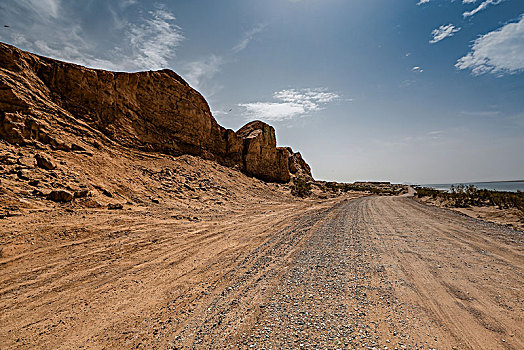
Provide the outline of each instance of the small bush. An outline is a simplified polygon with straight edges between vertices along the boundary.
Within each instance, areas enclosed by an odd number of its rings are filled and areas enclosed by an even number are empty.
[[[306,178],[302,177],[297,177],[293,179],[293,184],[291,189],[291,193],[295,196],[301,197],[303,198],[307,197],[311,195],[311,185]]]

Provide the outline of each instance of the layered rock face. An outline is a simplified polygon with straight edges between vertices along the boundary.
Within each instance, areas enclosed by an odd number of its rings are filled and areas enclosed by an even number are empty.
[[[309,168],[299,155],[286,148],[277,148],[274,128],[259,121],[247,124],[237,132],[222,127],[215,120],[205,99],[173,71],[166,70],[131,73],[96,70],[35,55],[0,42],[0,137],[11,143],[24,144],[40,142],[62,150],[82,149],[86,142],[97,146],[101,143],[116,143],[126,147],[175,155],[189,154],[215,160],[222,164],[237,167],[249,174],[268,181],[288,182],[291,174],[299,172],[311,176]]]

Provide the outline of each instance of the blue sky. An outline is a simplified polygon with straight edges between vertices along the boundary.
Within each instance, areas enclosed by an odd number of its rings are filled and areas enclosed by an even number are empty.
[[[279,145],[290,145],[301,152],[312,167],[315,178],[342,181],[369,180],[427,183],[524,179],[524,1],[520,0],[257,0],[146,1],[130,0],[3,0],[0,5],[0,40],[32,52],[96,68],[124,71],[170,68],[180,74],[206,97],[217,120],[226,127],[237,129],[251,119],[261,119],[275,126]]]

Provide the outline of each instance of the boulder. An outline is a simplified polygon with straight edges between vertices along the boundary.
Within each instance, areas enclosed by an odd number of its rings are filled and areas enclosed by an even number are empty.
[[[56,168],[56,165],[53,159],[48,155],[44,153],[39,153],[35,155],[36,162],[38,167],[48,170],[52,170]]]
[[[67,191],[63,190],[52,190],[47,196],[48,199],[57,202],[70,202],[73,200],[74,196],[73,194]]]

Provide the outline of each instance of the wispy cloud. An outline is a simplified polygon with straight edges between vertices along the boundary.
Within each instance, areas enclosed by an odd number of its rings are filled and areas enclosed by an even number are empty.
[[[524,128],[524,113],[520,113],[518,114],[510,115],[509,120],[511,122],[518,127],[523,128]]]
[[[424,71],[421,67],[417,66],[413,66],[411,70],[416,73],[422,73]]]
[[[458,60],[455,66],[460,69],[470,69],[476,75],[487,73],[498,74],[502,74],[507,73],[512,74],[524,70],[524,16],[521,16],[518,22],[509,23],[498,29],[482,36],[475,40],[469,53]]]
[[[267,25],[265,24],[260,24],[255,27],[249,31],[245,32],[242,38],[237,45],[235,45],[232,49],[233,53],[237,54],[238,53],[246,49],[249,43],[253,40],[256,35],[260,33],[265,29]]]
[[[55,58],[95,68],[124,71],[131,71],[168,68],[177,48],[184,39],[181,28],[175,24],[175,16],[163,7],[158,7],[152,11],[146,12],[132,23],[119,16],[112,6],[127,8],[134,5],[135,1],[127,0],[111,3],[106,3],[97,11],[106,11],[112,15],[112,19],[104,23],[107,36],[101,36],[88,22],[76,20],[79,11],[90,11],[88,3],[77,6],[60,0],[6,0],[6,10],[0,16],[3,21],[7,21],[9,17],[19,18],[18,22],[11,26],[13,30],[8,33],[2,32],[0,39],[13,44],[23,49]]]
[[[428,138],[435,140],[437,140],[445,136],[445,131],[443,130],[433,130],[435,131],[430,131],[426,134]]]
[[[420,1],[416,4],[419,6],[423,4],[429,3],[431,1],[429,0],[418,0]]]
[[[465,116],[476,117],[496,117],[500,115],[502,113],[499,111],[461,111],[460,114]]]
[[[128,37],[129,42],[134,52],[133,58],[137,66],[152,69],[156,69],[165,68],[168,64],[168,59],[173,58],[175,54],[175,49],[184,39],[179,26],[174,23],[175,19],[173,14],[163,9],[160,9],[149,12],[148,18],[144,19],[142,24],[137,26],[131,25],[129,30]]]
[[[415,84],[416,82],[416,80],[411,79],[408,79],[401,81],[399,85],[400,88],[406,88],[411,86]]]
[[[212,83],[214,76],[222,70],[223,66],[234,61],[236,55],[247,48],[257,34],[261,33],[265,29],[267,25],[263,24],[259,24],[250,30],[244,33],[241,40],[233,47],[229,53],[222,55],[211,54],[205,57],[195,59],[195,60],[183,65],[182,70],[184,78],[186,79],[191,86],[198,90],[206,90],[206,95],[209,96],[214,94],[217,89],[217,85]]]
[[[248,119],[260,119],[268,121],[280,121],[300,117],[324,109],[327,104],[341,99],[339,95],[324,88],[306,89],[288,89],[279,91],[272,94],[275,101],[269,102],[259,102],[240,104],[238,105],[244,109],[244,116]]]
[[[206,87],[207,82],[211,80],[221,69],[225,62],[223,57],[215,55],[211,55],[207,57],[200,60],[196,60],[188,63],[183,67],[184,73],[184,77],[193,88],[200,90]]]
[[[472,16],[481,11],[485,10],[488,6],[493,5],[497,5],[503,1],[504,0],[484,0],[479,6],[474,9],[470,11],[467,11],[463,13],[463,17],[468,17]],[[473,3],[476,1],[467,0],[463,2],[466,3]]]
[[[118,63],[114,60],[104,59],[92,54],[89,49],[89,45],[78,35],[79,27],[74,27],[68,35],[67,40],[63,40],[61,44],[42,40],[29,41],[24,35],[15,34],[13,37],[14,44],[27,50],[43,55],[93,68],[113,70],[124,70],[123,64]]]
[[[436,43],[448,37],[454,36],[453,35],[457,32],[461,30],[461,28],[459,27],[455,27],[455,26],[451,24],[446,24],[448,25],[442,25],[438,28],[433,30],[432,33],[432,38],[429,42],[432,44]]]
[[[59,0],[18,0],[18,4],[28,9],[28,11],[39,16],[43,18],[57,18],[59,14],[60,5],[61,1]]]

